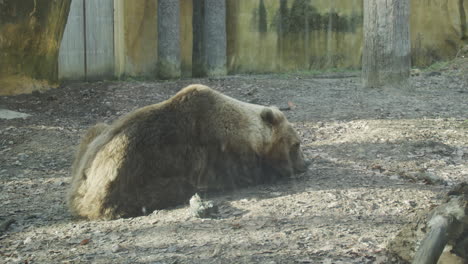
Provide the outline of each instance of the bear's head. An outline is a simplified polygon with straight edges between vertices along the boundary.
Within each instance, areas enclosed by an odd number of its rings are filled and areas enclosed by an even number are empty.
[[[266,142],[265,155],[264,160],[267,166],[274,170],[273,171],[281,176],[290,176],[293,174],[304,172],[307,170],[308,164],[304,159],[301,147],[301,141],[298,135],[281,111],[276,108],[265,107],[260,114],[263,121],[271,130],[271,138]]]

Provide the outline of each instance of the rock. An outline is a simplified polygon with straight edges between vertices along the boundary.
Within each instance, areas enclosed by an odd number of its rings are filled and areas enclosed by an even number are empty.
[[[56,184],[54,185],[59,186],[64,186],[67,184],[63,181],[58,181],[54,183]]]
[[[427,181],[430,184],[437,184],[444,183],[444,180],[439,176],[431,172],[422,172],[424,173],[419,173],[417,176],[419,179]]]
[[[176,246],[172,245],[173,246],[169,246],[167,249],[167,252],[172,253],[177,252],[177,250],[178,250]]]
[[[19,153],[17,156],[18,160],[23,161],[25,160],[30,156],[24,153]]]
[[[195,217],[201,218],[205,218],[216,217],[218,214],[218,206],[216,205],[211,201],[203,201],[198,194],[195,194],[190,200],[190,208],[191,214]]]
[[[111,250],[114,254],[115,253],[121,252],[125,250],[126,249],[119,244],[114,244],[116,245],[112,246]]]
[[[0,109],[0,119],[10,119],[23,118],[23,119],[28,117],[31,115],[27,114],[18,112],[5,109]]]
[[[1,223],[0,224],[0,235],[4,234],[2,233],[5,232],[6,232],[10,225],[14,223],[15,221],[15,220],[11,218],[6,220]]]
[[[24,245],[31,243],[32,242],[32,238],[31,237],[27,237],[23,242],[23,244],[26,244]]]
[[[429,73],[426,75],[430,77],[433,76],[439,76],[442,74],[439,72],[434,71]]]

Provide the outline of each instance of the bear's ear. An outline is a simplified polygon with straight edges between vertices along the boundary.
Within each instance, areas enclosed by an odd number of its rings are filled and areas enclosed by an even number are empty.
[[[277,122],[274,112],[269,108],[267,107],[265,107],[260,114],[263,121],[271,125],[275,125]]]

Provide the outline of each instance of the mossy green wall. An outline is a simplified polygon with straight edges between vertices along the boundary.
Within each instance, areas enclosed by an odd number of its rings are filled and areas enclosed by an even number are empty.
[[[230,72],[268,72],[333,68],[348,68],[355,67],[360,64],[362,36],[362,1],[358,0],[334,1],[317,1],[297,0],[291,1],[251,0],[228,0],[228,34],[229,38],[228,47],[228,64]],[[341,6],[335,2],[342,2]]]
[[[247,72],[270,72],[338,68],[360,68],[362,51],[363,35],[362,28],[363,6],[361,0],[228,0],[228,65],[230,73]],[[462,25],[467,23],[460,14],[468,11],[468,1],[434,0],[411,0],[411,25],[412,59],[413,65],[417,67],[427,66],[436,61],[452,59],[460,47],[467,44],[467,40],[462,40]],[[462,7],[459,3],[465,3]]]
[[[468,0],[411,0],[410,31],[411,35],[412,61],[415,66],[422,67],[426,67],[438,61],[448,60],[453,58],[463,45],[467,45],[468,41],[466,29],[466,14],[468,14]],[[463,25],[465,25],[465,30],[463,30]],[[464,18],[461,14],[465,14]]]
[[[55,1],[39,2],[31,0],[25,0],[21,1],[13,0],[0,1],[0,94],[5,95],[21,93],[39,89],[45,89],[56,86],[58,80],[57,69],[57,62],[59,46],[63,33],[70,4],[70,1]]]

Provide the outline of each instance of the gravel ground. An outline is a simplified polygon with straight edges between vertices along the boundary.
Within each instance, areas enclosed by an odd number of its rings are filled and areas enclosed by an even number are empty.
[[[30,117],[0,121],[0,263],[334,263],[387,263],[386,246],[401,228],[417,215],[439,204],[450,187],[468,179],[468,62],[465,58],[435,71],[422,71],[419,75],[411,77],[411,91],[384,89],[361,89],[358,73],[333,73],[318,75],[297,74],[234,76],[212,79],[189,79],[161,82],[143,81],[72,83],[47,92],[0,98],[0,108],[27,113]],[[86,221],[73,219],[67,210],[64,197],[70,181],[69,169],[80,137],[88,127],[99,121],[109,122],[134,109],[169,98],[190,83],[202,83],[243,101],[289,108],[285,113],[301,135],[306,157],[313,161],[307,172],[285,181],[205,196],[219,205],[219,217],[202,219],[191,216],[188,204],[174,209],[156,211],[144,217],[106,221]]]

